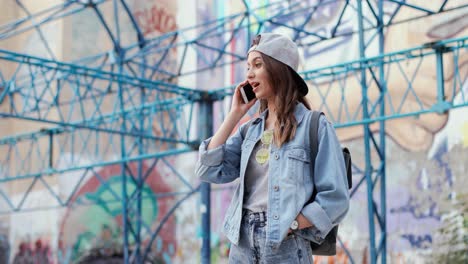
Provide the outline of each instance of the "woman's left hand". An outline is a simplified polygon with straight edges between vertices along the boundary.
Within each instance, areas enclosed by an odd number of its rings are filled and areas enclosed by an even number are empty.
[[[307,228],[313,226],[308,220],[302,213],[299,213],[295,220],[298,222],[298,230],[301,229]],[[288,231],[288,235],[289,234],[293,232],[290,228]]]

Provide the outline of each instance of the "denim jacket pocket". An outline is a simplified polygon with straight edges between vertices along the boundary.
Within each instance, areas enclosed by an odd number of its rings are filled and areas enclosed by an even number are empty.
[[[284,169],[281,174],[281,185],[284,186],[285,191],[281,193],[281,198],[285,207],[283,208],[295,208],[291,213],[292,220],[297,213],[301,210],[303,206],[304,188],[307,184],[304,183],[304,178],[308,178],[308,174],[306,170],[309,166],[309,162],[306,151],[303,148],[297,147],[286,150],[284,153],[285,157],[285,165]]]
[[[288,170],[290,174],[291,180],[295,181],[299,184],[303,185],[304,182],[310,182],[312,177],[308,177],[310,168],[310,156],[308,152],[302,148],[294,148],[287,151],[288,163]]]

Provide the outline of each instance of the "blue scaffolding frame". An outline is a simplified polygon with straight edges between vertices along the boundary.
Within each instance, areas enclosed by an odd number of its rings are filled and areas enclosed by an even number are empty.
[[[352,194],[366,182],[368,205],[370,263],[386,263],[386,251],[385,120],[431,113],[442,113],[450,109],[468,106],[468,99],[461,89],[463,99],[458,103],[445,94],[444,67],[449,63],[454,69],[453,91],[461,88],[466,77],[459,69],[459,59],[467,47],[468,37],[444,40],[390,53],[384,53],[384,31],[387,27],[433,15],[468,8],[468,4],[447,0],[441,1],[435,9],[396,0],[318,1],[312,4],[301,1],[277,2],[251,9],[249,1],[242,1],[246,11],[149,39],[145,38],[126,1],[67,1],[35,13],[30,12],[20,0],[15,3],[25,13],[25,17],[0,26],[0,42],[34,30],[38,34],[47,53],[45,58],[0,49],[0,61],[14,72],[8,74],[0,67],[0,117],[19,119],[43,123],[44,128],[37,131],[0,138],[0,151],[7,154],[0,164],[6,168],[0,181],[0,195],[9,207],[2,214],[27,210],[40,210],[46,208],[22,208],[34,185],[42,184],[56,200],[51,207],[70,206],[72,198],[87,173],[93,173],[106,187],[105,180],[93,169],[112,164],[121,164],[122,193],[113,192],[114,200],[102,202],[120,202],[123,209],[123,238],[125,263],[141,263],[147,256],[153,242],[164,225],[164,221],[154,230],[141,218],[143,194],[141,187],[149,175],[142,167],[142,160],[155,159],[152,168],[167,157],[195,150],[200,140],[212,134],[214,104],[231,96],[232,86],[207,91],[173,84],[174,79],[238,63],[245,59],[245,51],[229,51],[225,48],[241,35],[248,40],[259,31],[281,28],[289,30],[294,40],[303,46],[312,46],[327,40],[357,34],[359,38],[359,59],[317,69],[309,69],[300,73],[322,99],[320,108],[337,127],[363,126],[366,168],[353,168],[363,174]],[[93,12],[113,44],[113,49],[69,62],[58,61],[42,33],[42,27],[48,23],[89,11]],[[412,73],[404,76],[408,86],[401,101],[395,102],[388,91],[387,82],[390,66],[411,60],[421,63],[427,59],[436,60],[434,73],[437,77],[437,101],[430,105],[423,104],[411,84],[416,81],[418,68]],[[187,189],[179,192],[160,194],[180,197],[163,219],[167,219],[180,204],[193,194],[200,193],[202,210],[202,263],[210,263],[210,184],[191,185],[179,171],[167,163]],[[326,33],[309,31],[304,26],[327,4],[339,8],[340,17]],[[83,172],[77,184],[67,199],[60,198],[47,181],[47,177],[72,171]],[[361,107],[355,112],[348,112],[345,91],[348,84],[341,82],[347,75],[355,75],[361,86]],[[64,152],[93,156],[119,152],[119,158],[112,160],[94,160],[84,164],[76,162],[64,169],[56,167]],[[328,113],[327,96],[318,87],[320,82],[340,90],[342,110],[338,117]],[[135,42],[127,46],[122,45],[121,21],[105,14],[101,8],[106,5],[111,6],[114,14],[124,16],[130,21],[135,37]],[[12,181],[30,180],[22,199],[15,204],[7,191],[1,188]],[[183,52],[172,72],[162,66],[170,51],[177,48]],[[358,31],[340,31],[344,14],[356,16],[358,23]],[[194,68],[187,68],[188,50],[194,51],[201,63]],[[418,10],[417,15],[396,21],[395,16],[404,9]],[[403,107],[410,95],[416,97],[418,108],[406,112]],[[112,112],[102,112],[101,105],[111,97],[114,107]],[[369,87],[378,87],[379,93],[377,99],[368,98]],[[142,246],[142,230],[150,230],[149,244]],[[127,166],[131,162],[138,162],[138,172],[134,175]],[[199,116],[196,137],[189,133],[195,125],[194,116]],[[377,43],[379,55],[372,54],[367,48]],[[384,14],[384,5],[392,5],[393,14]],[[126,189],[130,180],[138,187],[132,192]],[[374,134],[369,127],[376,122],[381,128]],[[35,167],[27,162],[33,158],[39,163]],[[378,161],[371,159],[371,152],[377,153]],[[77,149],[76,142],[81,142],[82,147]],[[155,63],[147,58],[158,58]],[[40,142],[46,141],[47,149]],[[29,151],[21,153],[26,146]],[[346,251],[352,263],[352,256]],[[152,124],[157,126],[157,134]]]

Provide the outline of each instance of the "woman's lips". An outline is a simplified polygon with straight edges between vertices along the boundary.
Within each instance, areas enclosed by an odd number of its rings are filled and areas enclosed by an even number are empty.
[[[253,92],[255,93],[256,92],[257,88],[259,85],[260,84],[256,82],[252,82],[251,85],[253,88]]]

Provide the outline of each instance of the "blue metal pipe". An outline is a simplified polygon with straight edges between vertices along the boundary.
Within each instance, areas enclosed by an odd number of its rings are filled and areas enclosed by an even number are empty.
[[[46,169],[36,173],[32,173],[21,175],[16,175],[13,177],[8,177],[0,178],[0,183],[24,179],[39,177],[43,175],[61,174],[67,172],[79,170],[83,170],[90,169],[96,167],[102,167],[119,164],[123,162],[130,162],[137,161],[143,159],[147,159],[164,157],[179,154],[185,153],[193,151],[193,148],[184,147],[186,148],[173,149],[166,151],[162,151],[150,153],[143,155],[136,155],[131,157],[127,156],[127,157],[112,161],[97,162],[84,165],[80,166],[70,167],[66,169]]]
[[[211,205],[210,198],[211,188],[210,184],[206,182],[202,182],[200,185],[201,203],[200,207],[201,213],[202,246],[201,253],[201,264],[207,264],[211,263],[210,227]],[[199,119],[200,117],[199,127],[198,131],[200,132],[199,138],[202,139],[208,138],[213,132],[213,102],[209,99],[203,102],[200,102],[199,107],[200,112]]]
[[[144,87],[146,89],[172,93],[189,96],[198,93],[196,90],[169,83],[138,78],[132,76],[124,75],[123,72],[116,73],[82,66],[74,64],[51,60],[29,55],[22,54],[0,49],[0,59],[18,62],[19,63],[26,63],[32,66],[36,66],[47,69],[71,73],[75,76],[80,76],[97,78],[101,80],[107,80],[116,82],[123,84],[133,85],[139,87]]]
[[[365,124],[363,127],[364,131],[364,141],[365,159],[366,165],[365,170],[365,174],[367,186],[367,192],[369,231],[369,243],[370,263],[375,264],[377,259],[375,244],[375,229],[374,218],[375,210],[373,202],[373,195],[372,168],[371,151],[369,142],[370,132],[369,124]],[[363,20],[362,0],[357,0],[358,8],[359,43],[359,49],[360,59],[362,60],[366,57],[365,52],[365,42]],[[363,97],[362,101],[363,119],[369,119],[368,108],[368,97],[365,68],[363,67],[360,71],[361,75],[361,79],[360,81]]]
[[[145,41],[144,35],[141,30],[139,26],[129,8],[128,5],[125,0],[120,0],[121,3],[129,18],[131,22],[133,27],[135,30],[137,34],[138,43],[140,48],[143,48],[145,44],[146,40]]]
[[[137,170],[137,187],[135,191],[137,193],[136,204],[136,227],[135,248],[134,252],[135,258],[136,263],[142,263],[146,260],[141,258],[141,240],[142,224],[143,220],[142,215],[142,194],[144,183],[145,178],[143,174],[143,160],[139,160]],[[137,142],[138,144],[138,151],[139,155],[145,154],[144,143],[143,139],[139,138]],[[140,105],[146,104],[147,99],[146,96],[146,92],[143,88],[140,91]],[[138,129],[144,130],[145,122],[144,118],[139,117]],[[143,79],[144,77],[144,68],[139,68]],[[148,173],[150,172],[148,169]]]
[[[128,202],[127,177],[125,167],[126,169],[127,163],[122,161],[120,164],[120,168],[122,187],[122,201],[123,243],[123,259],[125,264],[129,264],[129,251],[130,247],[129,240],[130,228],[131,222],[129,223],[130,216],[128,211]],[[120,110],[123,112],[125,108],[124,96],[124,92],[125,87],[118,81],[118,97]],[[125,138],[122,134],[120,137],[121,155],[121,159],[123,160],[127,158],[126,146],[126,142]],[[127,131],[126,113],[123,113],[122,118],[121,131]],[[123,74],[123,65],[119,64],[119,74]],[[119,58],[119,62],[122,62],[123,54],[118,53]]]
[[[122,203],[122,199],[102,199],[97,202],[92,202],[80,200],[77,200],[72,203],[70,201],[66,202],[63,206],[62,205],[52,206],[44,206],[29,208],[23,208],[20,210],[15,209],[8,196],[0,189],[0,194],[10,206],[12,210],[0,210],[0,215],[10,215],[16,212],[20,213],[27,212],[33,212],[46,210],[50,210],[63,209],[64,206],[75,208],[78,206],[92,206],[94,205],[107,206],[111,204]],[[199,191],[198,187],[190,191],[184,192],[173,192],[142,196],[142,200],[152,200],[162,198],[171,197],[192,195],[194,193]],[[146,230],[150,230],[149,228],[145,227]]]
[[[381,231],[381,242],[380,244],[382,264],[386,264],[387,260],[387,222],[386,189],[386,123],[383,119],[380,123],[379,138],[380,148],[378,152],[381,160],[380,173],[380,199]],[[380,116],[386,116],[385,100],[385,96],[388,92],[384,66],[383,62],[379,67],[379,87],[382,100],[380,100]],[[383,0],[379,0],[378,5],[380,26],[378,31],[379,33],[379,54],[384,54],[385,50],[385,35],[383,25],[384,13]]]
[[[436,64],[437,92],[437,103],[435,106],[439,113],[443,113],[447,108],[448,107],[450,107],[448,102],[446,101],[445,94],[444,72],[444,66],[443,55],[445,48],[443,45],[442,46],[438,46],[435,48],[436,54]]]
[[[65,13],[66,9],[71,5],[70,2],[65,2],[67,3],[60,4],[45,10],[36,13],[31,15],[30,18],[23,18],[19,19],[12,23],[5,24],[0,26],[0,33],[0,40],[4,40],[9,38],[31,30],[35,27],[34,25],[28,26],[20,30],[13,31],[24,23],[31,22],[28,20],[45,15],[45,13],[50,12],[56,9],[59,11],[54,12],[49,16],[37,22],[42,25],[52,21],[55,19],[60,19],[81,12],[86,8],[82,7],[78,7]],[[63,14],[57,16],[57,13],[63,11]]]
[[[194,143],[184,140],[180,140],[167,137],[158,137],[150,135],[137,132],[115,130],[96,127],[77,124],[60,122],[59,121],[45,120],[37,119],[29,117],[0,113],[0,117],[21,119],[26,120],[47,123],[56,124],[61,126],[65,126],[65,130],[61,133],[73,132],[77,129],[83,129],[92,131],[97,132],[101,132],[111,134],[115,134],[129,137],[133,137],[164,142],[173,143],[189,144]],[[16,141],[16,136],[11,136],[0,139],[0,145],[4,144],[9,142]],[[37,137],[37,131],[32,133],[24,134],[19,136],[24,139],[29,137]],[[66,129],[71,126],[70,130]],[[63,127],[58,127],[59,129]]]
[[[28,17],[26,18],[31,21],[39,36],[47,52],[52,59],[56,59],[56,57],[51,48],[40,28],[40,27],[36,21],[32,18],[32,14],[29,11],[22,3],[20,0],[16,0],[17,5],[26,13]]]

